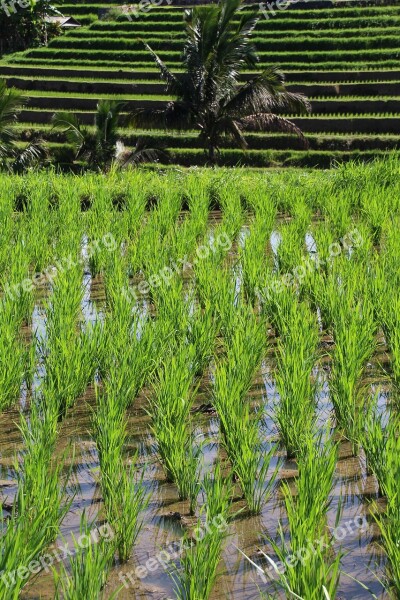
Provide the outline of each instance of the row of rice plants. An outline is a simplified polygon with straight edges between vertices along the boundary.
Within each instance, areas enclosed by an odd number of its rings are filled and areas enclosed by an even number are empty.
[[[284,524],[280,522],[278,539],[267,538],[273,550],[275,561],[269,554],[263,553],[270,567],[272,566],[275,577],[272,581],[277,590],[283,590],[287,596],[304,600],[318,600],[323,597],[333,600],[337,595],[340,573],[341,550],[335,553],[333,548],[334,540],[333,533],[329,532],[327,524],[327,513],[331,503],[331,494],[337,457],[337,446],[326,434],[320,434],[314,437],[309,435],[305,443],[305,451],[299,456],[298,463],[299,475],[295,478],[294,489],[289,483],[283,482],[281,487],[288,520],[288,529],[289,539],[286,538]],[[337,522],[341,514],[340,506],[337,511]],[[279,568],[278,564],[288,566],[284,570]]]
[[[309,206],[302,202],[297,202],[291,207],[292,213],[292,217],[290,222],[280,227],[279,232],[280,237],[279,244],[277,251],[277,270],[279,275],[283,275],[291,271],[302,264],[302,259],[304,254],[306,234],[308,230],[311,220],[311,211]]]
[[[21,415],[20,429],[24,446],[23,452],[16,463],[16,471],[18,486],[11,517],[6,523],[2,518],[0,542],[1,568],[3,576],[0,580],[0,593],[2,598],[14,600],[29,580],[32,564],[35,572],[42,566],[39,560],[49,544],[55,540],[59,532],[60,525],[70,506],[66,490],[68,474],[63,474],[64,463],[63,459],[56,461],[53,458],[57,437],[58,414],[52,401],[40,392],[33,397],[29,416]]]
[[[13,249],[13,259],[6,272],[8,280],[3,280],[2,285],[3,296],[0,300],[0,410],[7,408],[19,399],[23,382],[29,387],[32,374],[34,348],[29,338],[25,342],[21,326],[30,324],[33,307],[33,296],[31,290],[21,286],[21,281],[25,280],[29,273],[29,268],[21,240],[18,240]]]
[[[251,309],[245,305],[234,308],[228,319],[223,318],[222,329],[224,336],[224,353],[216,361],[213,390],[213,404],[217,410],[220,421],[222,443],[227,452],[234,473],[240,485],[250,511],[255,514],[259,514],[272,491],[279,467],[279,463],[267,481],[268,475],[276,448],[273,444],[269,450],[265,449],[260,430],[264,415],[263,406],[253,410],[247,398],[253,379],[261,364],[266,344],[266,326],[263,320],[258,320]]]
[[[101,476],[101,486],[106,517],[113,529],[115,544],[120,560],[125,562],[130,557],[133,547],[141,528],[140,514],[146,507],[149,500],[143,481],[144,471],[139,468],[139,450],[129,457],[129,467],[126,466],[125,449],[127,434],[127,410],[148,378],[152,363],[154,333],[152,323],[140,314],[123,291],[127,281],[127,271],[126,262],[114,255],[107,266],[105,281],[106,285],[107,309],[102,338],[103,349],[100,358],[100,372],[102,376],[103,389],[97,388],[97,406],[93,417],[94,433],[98,451]]]
[[[76,600],[81,597],[87,600],[98,600],[102,597],[102,593],[114,558],[115,547],[113,543],[103,537],[95,543],[90,541],[83,550],[79,541],[85,538],[90,540],[90,536],[94,526],[88,522],[85,512],[83,513],[80,525],[79,535],[77,539],[72,533],[73,550],[68,558],[67,565],[61,563],[59,572],[54,571],[55,593],[55,600]],[[118,596],[120,589],[112,594],[107,596],[108,600],[113,600]]]
[[[200,486],[201,446],[196,440],[190,414],[195,398],[200,378],[212,357],[218,327],[215,313],[212,309],[212,303],[207,297],[201,305],[196,303],[193,289],[190,285],[186,288],[182,274],[170,273],[167,279],[163,278],[152,292],[157,314],[157,329],[165,341],[164,356],[157,369],[149,409],[152,420],[152,428],[156,441],[156,446],[168,480],[176,484],[180,499],[189,501],[189,512],[194,513]],[[199,271],[205,274],[204,263],[214,264],[224,257],[227,246],[219,239],[213,244],[215,231],[206,232],[211,190],[205,185],[197,207],[193,201],[195,192],[189,181],[185,189],[185,194],[191,213],[181,224],[170,229],[158,244],[157,263],[151,265],[151,270],[162,267],[161,255],[166,260],[175,261],[184,256],[186,261],[193,260],[196,278]],[[225,217],[232,223],[236,217],[227,196]],[[201,247],[195,245],[203,238],[205,244]],[[199,254],[198,248],[203,248],[206,254]],[[196,258],[192,258],[196,247]]]
[[[388,415],[378,415],[377,398],[371,406],[366,419],[364,431],[362,435],[362,444],[367,460],[367,467],[375,476],[378,482],[380,493],[386,497],[386,503],[384,509],[379,509],[376,503],[372,503],[373,516],[379,528],[381,536],[380,543],[386,554],[387,560],[384,584],[390,598],[398,599],[400,595],[400,547],[399,542],[400,520],[400,502],[399,498],[400,472],[400,459],[399,414],[394,410],[390,411]]]
[[[252,190],[250,196],[251,209],[254,211],[254,215],[249,232],[244,242],[239,251],[239,255],[243,285],[243,290],[245,295],[246,301],[254,305],[256,301],[258,288],[260,282],[263,278],[267,264],[267,257],[268,243],[274,226],[276,215],[276,207],[274,202],[265,202],[265,196],[266,190],[257,188]]]
[[[201,376],[213,353],[216,332],[215,323],[211,315],[194,305],[193,291],[189,289],[185,298],[182,278],[176,275],[165,286],[158,288],[155,300],[157,312],[157,327],[165,342],[162,358],[156,371],[152,394],[149,400],[149,411],[152,421],[152,429],[156,442],[156,447],[165,471],[167,480],[176,483],[180,500],[189,500],[189,512],[194,514],[200,489],[201,445],[196,439],[191,414]]]
[[[190,412],[193,406],[196,392],[196,387],[193,380],[194,346],[174,346],[174,354],[169,352],[158,370],[153,394],[150,399],[149,411],[152,418],[152,424],[151,429],[156,441],[156,448],[166,473],[167,481],[174,482],[177,487],[180,500],[189,500],[190,506],[190,513],[194,514],[200,486],[201,446],[196,443],[193,424],[190,417]]]
[[[372,291],[377,317],[382,327],[390,355],[390,373],[395,389],[394,400],[397,405],[400,386],[400,330],[399,326],[400,306],[398,258],[400,249],[398,237],[398,222],[395,220],[388,222],[385,228],[385,234],[384,245],[380,254],[375,256],[374,269],[374,277],[372,281]]]
[[[204,256],[200,255],[193,265],[196,287],[196,295],[202,308],[208,308],[218,320],[218,328],[220,328],[226,306],[229,313],[234,305],[235,288],[231,286],[232,274],[227,273],[223,263],[229,263],[229,252],[235,248],[235,241],[238,237],[246,217],[243,201],[239,187],[235,187],[235,182],[226,182],[225,177],[221,176],[220,187],[217,181],[211,181],[209,188],[211,202],[217,202],[222,211],[222,221],[212,227],[204,236],[203,246],[210,249]]]
[[[314,430],[317,415],[316,408],[316,403],[318,380],[314,371],[318,357],[319,334],[316,316],[305,301],[300,303],[296,296],[286,289],[280,296],[287,298],[287,302],[279,302],[279,337],[276,344],[274,378],[279,397],[275,402],[273,416],[279,432],[281,440],[286,449],[288,458],[292,458],[305,451],[308,438]]]
[[[213,475],[207,474],[202,482],[202,488],[206,496],[206,500],[201,509],[196,529],[196,534],[194,538],[187,534],[184,540],[187,549],[182,558],[179,565],[174,565],[170,571],[170,575],[174,583],[174,592],[177,600],[208,600],[211,593],[217,577],[217,570],[221,557],[224,540],[226,536],[230,515],[230,511],[234,487],[229,477],[222,477],[220,465],[216,464]]]
[[[78,265],[70,269],[59,272],[53,284],[53,292],[47,303],[46,330],[46,337],[42,342],[42,350],[44,357],[45,376],[44,381],[45,397],[55,403],[60,418],[64,417],[67,411],[78,397],[85,392],[87,386],[93,379],[96,369],[96,360],[99,337],[99,328],[88,324],[84,327],[81,315],[81,308],[84,292],[82,281],[83,276],[82,267]]]
[[[362,380],[366,366],[373,356],[376,346],[377,323],[375,317],[373,304],[368,296],[368,280],[364,265],[356,262],[338,258],[333,264],[332,269],[324,283],[325,302],[321,309],[331,327],[334,345],[331,354],[332,363],[329,376],[330,395],[334,408],[337,425],[348,440],[352,443],[354,452],[361,437],[367,397]]]

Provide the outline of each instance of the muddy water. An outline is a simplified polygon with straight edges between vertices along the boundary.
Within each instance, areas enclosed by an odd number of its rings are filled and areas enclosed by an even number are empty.
[[[144,525],[131,559],[127,564],[115,566],[108,581],[105,598],[125,582],[118,597],[140,600],[170,598],[174,596],[171,580],[162,565],[141,580],[134,576],[135,569],[157,555],[173,541],[180,539],[185,531],[190,530],[196,525],[195,519],[188,517],[188,504],[179,501],[175,487],[165,481],[164,474],[154,452],[148,417],[145,411],[147,401],[145,390],[129,410],[128,427],[129,436],[126,452],[127,464],[136,449],[140,448],[145,474],[145,482],[152,497],[144,515]],[[338,597],[347,600],[369,598],[370,594],[353,578],[360,581],[379,597],[386,597],[375,575],[382,579],[384,559],[379,548],[377,531],[369,514],[368,502],[373,498],[379,502],[376,481],[367,475],[364,457],[353,457],[349,444],[342,442],[329,515],[329,525],[334,528],[338,507],[342,502],[342,513],[339,523],[345,532],[344,538],[335,545],[344,548],[345,554],[342,563],[343,572]],[[260,597],[260,591],[275,593],[268,578],[262,579],[255,568],[239,554],[238,547],[257,563],[267,567],[259,549],[274,557],[266,538],[277,536],[279,520],[285,525],[286,519],[278,483],[274,493],[260,516],[250,518],[238,493],[233,506],[234,513],[242,509],[230,525],[216,585],[211,596],[213,600],[229,598],[244,600]],[[68,488],[73,498],[70,509],[62,525],[61,535],[55,545],[72,544],[71,534],[79,535],[79,521],[84,510],[91,519],[101,521],[103,514],[102,498],[98,482],[99,463],[91,426],[91,412],[95,401],[93,388],[89,388],[62,423],[56,455],[65,459],[65,474],[72,467]],[[17,428],[18,410],[11,409],[0,415],[0,485],[7,512],[16,490],[14,458],[21,448],[21,437]],[[270,351],[250,391],[251,402],[266,405],[267,417],[263,426],[266,448],[277,439],[277,431],[272,419],[273,405],[277,395],[271,375],[272,355]],[[198,438],[207,440],[204,449],[204,470],[210,470],[217,457],[224,460],[225,456],[218,442],[219,423],[215,414],[195,413]],[[93,280],[87,274],[84,281],[86,290],[82,311],[87,322],[103,317],[104,293],[101,279]],[[54,598],[53,575],[42,571],[24,590],[22,598]],[[329,366],[326,362],[315,375],[322,383],[318,398],[318,415],[320,426],[324,425],[332,411],[326,379]],[[385,359],[385,349],[381,343],[376,358],[366,371],[369,383],[384,383],[376,366]],[[39,301],[33,315],[33,329],[44,335],[45,331],[43,303]],[[297,472],[295,461],[285,461],[280,472],[280,480],[292,481]],[[197,406],[209,402],[210,381],[205,378],[200,389]],[[346,525],[357,517],[368,517],[368,527],[354,527],[346,531]],[[387,388],[380,396],[382,411],[390,398],[390,387],[387,381]],[[21,409],[28,409],[29,399],[21,399]],[[278,450],[270,469],[284,453]]]

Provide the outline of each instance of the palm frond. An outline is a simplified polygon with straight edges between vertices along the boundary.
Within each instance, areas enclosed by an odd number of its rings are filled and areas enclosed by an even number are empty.
[[[131,113],[130,118],[131,124],[138,128],[159,129],[170,129],[178,131],[185,130],[193,126],[193,116],[190,105],[179,101],[172,101],[167,104],[166,109],[138,109]]]
[[[242,130],[242,126],[240,122],[230,118],[220,120],[218,126],[220,133],[226,135],[234,140],[239,147],[243,150],[247,150],[248,145],[243,135]]]
[[[281,116],[270,113],[260,113],[247,116],[242,119],[243,127],[248,131],[274,131],[296,135],[303,143],[306,149],[308,146],[308,142],[301,130],[293,123],[289,120]]]
[[[132,150],[127,149],[122,142],[118,142],[117,146],[116,161],[118,165],[122,168],[129,166],[129,165],[134,166],[146,162],[156,162],[161,158],[167,158],[167,153],[160,148],[150,148],[143,138],[139,138],[134,149]]]
[[[34,166],[39,165],[47,158],[48,152],[43,140],[38,138],[23,149],[15,151],[15,158],[11,165],[11,169],[15,172],[20,173]]]
[[[224,107],[224,110],[233,114],[242,115],[253,114],[259,112],[279,112],[303,114],[310,112],[311,108],[310,103],[304,95],[300,94],[295,94],[287,91],[284,84],[284,77],[280,70],[276,68],[272,68],[265,71],[255,78],[246,82],[228,102]]]
[[[4,80],[0,81],[0,162],[4,164],[8,157],[12,156],[14,153],[13,145],[16,139],[16,135],[13,126],[17,121],[19,113],[27,101],[19,92],[14,89],[8,89]]]
[[[178,95],[182,93],[182,89],[179,81],[175,75],[171,72],[165,64],[146,42],[144,45],[149,52],[152,56],[156,65],[160,71],[161,77],[166,84],[166,90],[169,94]]]
[[[54,114],[51,120],[52,122],[53,128],[60,128],[65,135],[68,143],[73,146],[75,154],[77,157],[85,141],[85,131],[82,127],[79,120],[76,115],[68,112],[59,112]]]

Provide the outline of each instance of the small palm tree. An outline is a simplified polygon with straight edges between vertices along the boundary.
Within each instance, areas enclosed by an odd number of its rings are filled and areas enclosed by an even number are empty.
[[[116,145],[118,140],[117,131],[121,111],[123,110],[124,104],[120,102],[109,100],[100,100],[97,105],[97,109],[94,118],[94,130],[90,130],[82,125],[78,117],[74,114],[66,112],[59,112],[53,115],[52,121],[55,128],[61,128],[66,136],[67,141],[74,147],[75,159],[81,159],[86,161],[89,168],[101,170],[110,166],[115,156]]]
[[[120,140],[118,134],[118,128],[120,123],[121,113],[125,107],[125,103],[109,100],[100,100],[97,105],[97,109],[94,118],[94,129],[90,130],[82,125],[77,116],[71,113],[65,112],[56,113],[52,118],[53,126],[57,128],[62,128],[68,142],[74,147],[75,155],[75,160],[80,159],[84,160],[90,169],[101,170],[108,170],[113,163],[122,166],[129,164],[135,164],[148,160],[152,160],[156,158],[157,151],[144,147],[139,140],[136,147],[133,151],[128,151]]]
[[[0,81],[0,169],[3,169],[20,172],[36,163],[40,164],[46,155],[46,152],[41,140],[37,139],[33,141],[25,147],[21,149],[16,145],[17,137],[14,126],[17,122],[19,114],[27,100],[16,90],[7,88],[5,81]]]
[[[241,85],[239,79],[242,68],[255,69],[259,59],[251,38],[259,18],[256,10],[240,15],[244,0],[220,0],[219,4],[194,8],[185,12],[186,36],[183,53],[183,73],[173,74],[151,48],[146,45],[160,70],[168,94],[176,96],[176,100],[169,102],[164,110],[142,109],[132,115],[133,123],[138,126],[181,130],[194,128],[200,130],[200,139],[210,162],[215,164],[222,136],[227,136],[243,149],[248,148],[244,135],[245,131],[278,131],[296,134],[306,143],[305,138],[299,129],[281,114],[306,113],[310,111],[310,104],[304,95],[287,92],[284,76],[277,68],[270,68]]]

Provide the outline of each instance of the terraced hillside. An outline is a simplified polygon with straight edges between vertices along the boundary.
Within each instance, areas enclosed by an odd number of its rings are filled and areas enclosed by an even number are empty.
[[[303,8],[292,8],[261,16],[255,40],[261,58],[260,67],[279,64],[286,74],[290,90],[304,92],[312,101],[313,113],[307,117],[294,117],[293,121],[306,132],[310,146],[306,152],[293,137],[277,134],[253,134],[248,137],[251,149],[244,156],[241,151],[227,148],[222,151],[226,165],[246,162],[255,166],[282,164],[329,166],[333,160],[351,157],[369,158],[386,151],[399,149],[400,136],[400,4],[396,2],[363,6],[344,0],[338,0],[331,8],[316,8],[310,2]],[[174,6],[156,7],[131,19],[121,16],[114,20],[102,20],[98,18],[110,5],[77,3],[62,4],[62,13],[80,18],[84,26],[52,40],[48,46],[3,58],[0,64],[0,76],[6,77],[9,84],[25,91],[30,98],[28,109],[23,112],[20,129],[21,139],[29,139],[33,130],[40,130],[61,163],[66,160],[71,150],[64,145],[59,133],[51,131],[49,123],[54,111],[62,109],[77,112],[85,124],[91,124],[97,99],[108,97],[126,99],[128,108],[149,105],[161,105],[168,99],[153,62],[143,45],[144,39],[158,52],[168,65],[177,70],[183,40],[182,7]],[[182,164],[201,164],[204,159],[194,131],[183,135],[160,132],[140,132],[124,129],[121,133],[126,143],[132,144],[139,135],[154,137],[168,147],[172,158]]]

